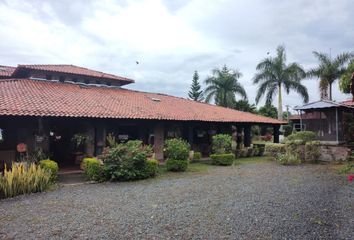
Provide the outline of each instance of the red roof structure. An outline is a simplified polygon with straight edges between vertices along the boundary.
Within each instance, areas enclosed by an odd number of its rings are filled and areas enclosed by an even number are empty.
[[[354,108],[354,101],[350,99],[348,100],[344,100],[346,101],[341,102],[341,104],[349,106],[353,106]]]
[[[13,73],[13,77],[14,76],[19,72],[24,69],[35,70],[50,72],[63,73],[79,75],[92,77],[103,78],[107,79],[116,80],[128,83],[134,83],[134,80],[127,78],[115,75],[102,72],[89,69],[72,65],[58,64],[60,65],[19,65]]]
[[[7,77],[5,78],[11,77],[16,68],[17,67],[5,66],[0,65],[0,78],[2,78]]]
[[[0,81],[0,115],[17,116],[46,116],[69,117],[105,118],[126,119],[144,119],[167,120],[192,121],[219,122],[228,122],[233,123],[238,122],[276,124],[285,124],[285,122],[270,118],[258,115],[185,99],[162,94],[141,92],[114,87],[101,87],[67,83],[52,82],[43,80],[23,79],[5,79]],[[77,71],[82,68],[70,67],[70,65],[64,69],[72,72]]]

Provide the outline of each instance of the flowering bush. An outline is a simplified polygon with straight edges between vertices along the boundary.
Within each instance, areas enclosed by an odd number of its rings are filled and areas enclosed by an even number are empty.
[[[348,181],[351,182],[352,182],[354,178],[354,174],[350,174],[352,175],[348,175]]]

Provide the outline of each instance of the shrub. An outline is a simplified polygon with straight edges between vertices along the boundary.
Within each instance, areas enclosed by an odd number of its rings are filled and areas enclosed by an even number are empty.
[[[265,144],[253,144],[253,147],[258,150],[258,154],[254,154],[257,156],[263,156],[265,151]]]
[[[190,145],[185,141],[181,139],[175,138],[174,139],[170,139],[165,141],[165,152],[166,156],[168,159],[179,160],[187,160],[189,157]]]
[[[318,141],[313,141],[311,142],[307,142],[305,146],[305,161],[310,162],[318,162],[319,158],[321,154],[320,149],[320,142]]]
[[[188,167],[188,160],[183,160],[167,159],[166,162],[166,169],[169,171],[175,171],[177,172],[186,171]]]
[[[287,143],[285,148],[287,153],[297,154],[297,155],[300,159],[305,160],[305,146],[302,141],[303,140],[294,140]]]
[[[241,149],[240,150],[240,155],[239,153],[240,157],[240,158],[244,158],[247,157],[247,156],[248,151],[247,148],[243,148]]]
[[[260,137],[262,141],[271,141],[272,137],[273,136],[269,133],[267,133],[267,134]]]
[[[59,168],[57,162],[56,162],[52,160],[47,159],[45,160],[41,160],[39,163],[39,164],[41,167],[42,168],[49,170],[51,174],[51,181],[54,182],[57,180],[57,175]]]
[[[288,152],[286,153],[281,153],[277,154],[276,159],[277,163],[281,164],[282,165],[299,165],[301,162],[301,160],[297,154],[292,154]]]
[[[310,131],[302,131],[291,134],[287,137],[286,141],[292,141],[297,140],[302,141],[303,144],[307,143],[305,142],[314,141],[316,138],[316,134],[314,132]]]
[[[96,158],[84,158],[82,162],[83,169],[87,178],[88,179],[92,181],[98,181],[102,180],[103,168],[103,167],[100,161]]]
[[[347,174],[353,172],[354,172],[354,163],[348,162],[350,163],[348,163],[340,168],[339,171],[340,174]]]
[[[147,146],[143,146],[142,141],[129,141],[125,143],[118,144],[112,148],[107,148],[102,155],[103,167],[103,175],[105,179],[113,181],[122,181],[142,179],[146,178],[147,158],[151,153],[151,147]]]
[[[9,170],[5,167],[4,173],[0,175],[0,196],[8,198],[9,197],[13,197],[17,195],[44,191],[50,187],[51,183],[51,172],[34,163],[27,164],[22,162],[23,163],[13,163],[11,169]]]
[[[212,159],[212,164],[215,165],[228,166],[232,165],[235,159],[235,155],[231,153],[227,153],[229,154],[214,154],[210,155],[211,161]]]
[[[247,149],[246,157],[250,157],[254,156],[254,152],[255,152],[253,148],[251,147],[245,149]]]
[[[224,134],[217,134],[212,137],[212,149],[213,153],[218,154],[231,153],[232,147],[232,138],[230,135]]]
[[[193,159],[194,160],[199,160],[203,157],[202,156],[201,152],[194,152]]]
[[[166,167],[168,171],[184,171],[187,169],[189,162],[188,157],[189,159],[189,154],[190,148],[189,144],[185,141],[181,139],[170,139],[165,141],[165,151],[167,158],[166,163]]]
[[[145,174],[146,178],[155,177],[157,175],[159,163],[156,159],[148,159],[146,163]]]
[[[292,131],[293,129],[291,125],[284,125],[283,128],[284,133],[284,137],[286,137],[292,134]]]
[[[265,145],[265,150],[266,154],[274,158],[276,158],[278,153],[285,153],[286,149],[286,145],[285,144],[271,143],[270,143]]]

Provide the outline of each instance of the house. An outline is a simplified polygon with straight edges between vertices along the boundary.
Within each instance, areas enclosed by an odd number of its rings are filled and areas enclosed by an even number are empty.
[[[302,131],[312,131],[317,133],[317,138],[321,141],[326,143],[339,144],[345,142],[345,118],[344,120],[346,114],[354,115],[354,104],[353,100],[349,100],[341,102],[335,102],[327,100],[321,100],[315,102],[309,103],[302,106],[294,107],[295,110],[299,111],[298,125]],[[296,122],[296,119],[293,120]]]
[[[134,80],[81,67],[70,65],[19,65],[15,67],[0,66],[0,161],[5,162],[13,161],[20,155],[30,153],[40,149],[51,154],[51,158],[59,163],[60,167],[77,164],[83,152],[90,157],[100,155],[106,145],[106,137],[110,133],[119,141],[125,141],[129,139],[140,139],[146,144],[153,145],[156,159],[163,160],[163,143],[166,138],[179,137],[186,139],[195,150],[207,155],[210,151],[211,136],[217,133],[230,133],[234,131],[244,136],[243,141],[245,146],[251,146],[251,126],[255,124],[273,126],[274,130],[274,141],[279,142],[279,126],[285,123],[274,119],[235,110],[158,93],[152,93],[129,90],[122,87],[128,84],[134,83]],[[19,146],[26,147],[26,153],[20,153]],[[242,139],[238,138],[239,145]]]

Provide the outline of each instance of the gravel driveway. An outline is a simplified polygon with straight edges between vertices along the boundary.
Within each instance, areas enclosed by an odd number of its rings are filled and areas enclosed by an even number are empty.
[[[139,182],[90,184],[62,187],[54,191],[0,201],[0,237],[6,239],[354,239],[354,184],[348,183],[343,175],[338,175],[329,165],[279,166],[272,162],[261,162],[237,165],[230,167],[209,167],[207,171],[178,174],[168,174],[158,178]]]

